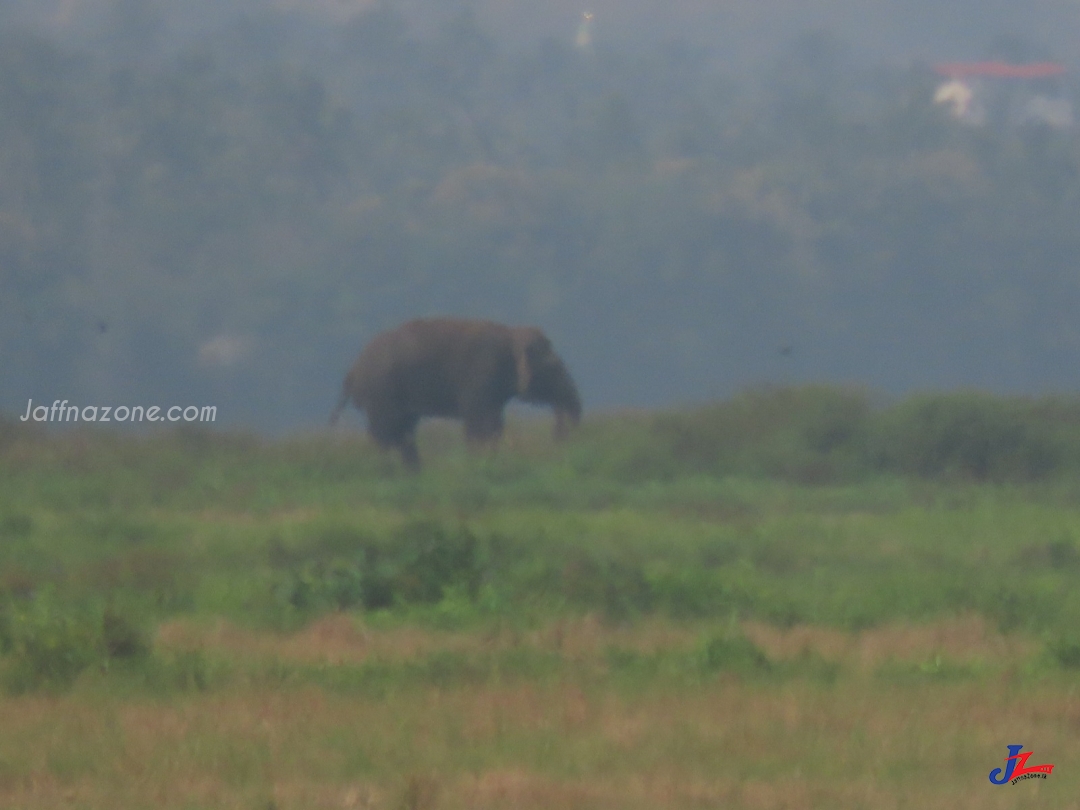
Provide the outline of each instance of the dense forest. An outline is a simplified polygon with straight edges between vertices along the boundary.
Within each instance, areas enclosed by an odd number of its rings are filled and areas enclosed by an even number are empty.
[[[976,127],[932,102],[940,78],[928,62],[878,63],[834,33],[796,35],[753,76],[724,72],[710,50],[686,38],[624,44],[547,36],[525,44],[501,38],[467,5],[421,27],[388,4],[340,19],[267,8],[218,15],[212,28],[176,44],[151,2],[125,0],[92,37],[58,36],[43,28],[0,25],[0,406],[21,415],[28,399],[96,404],[215,404],[223,423],[284,431],[323,423],[354,353],[377,331],[417,314],[454,313],[542,325],[578,378],[587,407],[641,406],[707,400],[759,382],[855,381],[889,393],[967,386],[1002,392],[1068,391],[1080,387],[1080,230],[1080,142],[1074,128],[1026,118],[1018,112],[1031,98],[1071,99],[1071,78],[987,83],[986,119]],[[989,40],[980,56],[1022,62],[1058,56],[1019,36]]]

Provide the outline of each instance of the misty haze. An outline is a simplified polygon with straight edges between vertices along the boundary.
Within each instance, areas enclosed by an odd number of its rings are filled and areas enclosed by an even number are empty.
[[[0,0],[0,808],[104,810],[895,810],[1080,809],[1080,58],[1079,0]]]
[[[153,0],[7,1],[0,10],[0,409],[17,415],[34,402],[216,405],[219,424],[281,433],[322,425],[350,364],[371,335],[425,314],[476,317],[543,327],[577,379],[586,409],[701,403],[761,384],[854,383],[889,394],[971,387],[998,393],[1070,392],[1080,387],[1080,173],[1080,144],[1073,118],[1080,6],[1049,0],[1024,4],[897,2],[548,2],[161,2]],[[1031,64],[1049,66],[1032,75],[1008,71]]]

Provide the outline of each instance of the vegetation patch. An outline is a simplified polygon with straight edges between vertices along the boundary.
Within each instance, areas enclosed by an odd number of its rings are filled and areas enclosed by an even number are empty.
[[[469,456],[455,431],[438,436],[425,471],[410,476],[360,442],[215,440],[207,431],[131,438],[104,433],[50,434],[13,426],[0,459],[0,805],[47,807],[75,789],[89,807],[309,806],[393,807],[409,800],[449,808],[566,797],[585,806],[800,805],[865,806],[871,787],[884,806],[919,774],[919,807],[963,807],[972,779],[985,777],[1018,722],[1032,723],[1060,764],[1076,753],[1067,738],[1072,678],[1078,666],[1077,493],[1068,402],[950,401],[930,418],[920,402],[886,405],[859,392],[814,388],[758,391],[695,411],[594,418],[565,449],[531,438],[547,426],[512,422],[507,446],[494,456]],[[1040,466],[1024,447],[1048,431],[1057,436],[1053,467]],[[1065,767],[1044,789],[1072,796],[1077,786]],[[971,407],[1005,415],[967,422],[942,416]],[[837,788],[846,778],[864,786],[850,796]]]

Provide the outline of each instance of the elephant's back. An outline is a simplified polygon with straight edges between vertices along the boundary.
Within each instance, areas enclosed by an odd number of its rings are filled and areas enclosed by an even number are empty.
[[[357,403],[364,409],[376,398],[404,399],[429,412],[450,416],[457,409],[459,390],[476,385],[476,375],[498,377],[514,374],[511,356],[511,329],[490,321],[442,317],[415,319],[376,335],[362,351],[352,371],[352,386]],[[508,367],[503,375],[488,366],[504,358]]]
[[[512,339],[510,329],[504,325],[484,320],[442,317],[414,319],[375,336],[361,355],[361,361],[367,354],[370,366],[384,371],[430,361],[444,364],[496,345],[504,344],[508,348]]]

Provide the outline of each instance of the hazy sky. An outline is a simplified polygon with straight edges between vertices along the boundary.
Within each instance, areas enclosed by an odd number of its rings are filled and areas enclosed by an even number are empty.
[[[879,59],[953,60],[982,57],[996,36],[1017,37],[1070,64],[1077,65],[1077,44],[1080,40],[1080,3],[1075,0],[901,0],[542,0],[391,0],[388,5],[405,11],[421,27],[463,7],[474,8],[484,27],[506,44],[527,44],[549,35],[571,42],[584,10],[594,13],[594,41],[598,45],[683,39],[710,49],[713,58],[730,70],[752,70],[773,55],[781,43],[809,30],[827,30]],[[237,0],[225,3],[214,0],[11,0],[0,0],[1,10],[55,30],[80,31],[114,9],[168,17],[172,30],[190,32],[214,23],[241,8],[253,11],[270,7],[343,20],[375,4],[374,0]]]
[[[342,206],[307,191],[286,198],[298,214],[261,232],[256,226],[199,236],[193,249],[163,222],[119,216],[90,256],[79,259],[124,292],[87,282],[75,310],[87,328],[76,343],[54,338],[72,319],[24,316],[39,342],[1,406],[21,413],[27,398],[90,396],[87,392],[124,390],[123,396],[173,396],[169,384],[230,406],[240,422],[282,425],[322,423],[351,358],[376,330],[417,315],[452,313],[538,323],[549,331],[579,379],[588,406],[653,405],[727,395],[753,382],[857,381],[894,392],[961,385],[1036,392],[1080,387],[1070,218],[1052,236],[1062,244],[1044,272],[1011,260],[999,279],[985,278],[980,251],[940,250],[975,266],[938,273],[938,253],[908,250],[911,266],[879,257],[920,244],[888,222],[919,222],[933,194],[912,197],[911,211],[878,210],[886,221],[847,222],[846,266],[822,248],[821,284],[793,257],[773,256],[784,237],[802,245],[820,224],[797,206],[804,170],[778,186],[743,140],[713,137],[746,126],[746,109],[780,154],[799,136],[770,112],[779,54],[800,34],[822,30],[850,49],[856,69],[872,75],[880,64],[1003,58],[1059,60],[1079,69],[1080,0],[948,0],[443,0],[391,1],[424,33],[467,6],[535,89],[531,96],[509,82],[477,93],[475,120],[424,89],[425,75],[411,73],[410,48],[384,72],[364,73],[345,46],[326,56],[348,19],[371,4],[356,0],[0,0],[0,26],[31,23],[75,52],[95,51],[103,76],[127,54],[165,72],[144,88],[125,77],[141,106],[74,87],[68,100],[73,121],[92,120],[96,104],[127,110],[116,137],[96,140],[87,125],[68,132],[102,175],[87,187],[102,190],[136,172],[147,200],[189,206],[176,212],[182,226],[214,201],[221,167],[241,194],[253,176],[305,189],[300,166],[321,156],[360,154],[351,147],[388,130],[372,111],[384,96],[433,120],[433,132],[460,132],[462,146],[420,146],[415,166],[388,141],[355,175]],[[623,204],[619,190],[573,186],[577,208],[560,218],[562,187],[519,165],[494,168],[498,151],[469,147],[505,136],[547,166],[562,159],[567,133],[607,132],[607,146],[635,142],[635,125],[675,120],[666,99],[701,78],[676,66],[656,88],[623,73],[637,52],[666,66],[656,44],[681,41],[708,52],[709,65],[740,89],[725,129],[687,115],[711,143],[742,144],[745,156],[712,155],[745,166],[707,194],[687,181],[685,194],[719,202],[697,205],[695,225],[665,219],[658,195],[655,209]],[[481,225],[500,211],[484,194],[546,224],[532,253],[514,257]],[[455,184],[476,193],[478,238],[460,239],[438,230],[441,194]],[[187,117],[162,118],[205,135],[205,156],[186,165],[184,143],[154,124],[178,72],[193,90],[173,99]],[[978,186],[978,160],[955,146],[919,157],[951,189]],[[168,55],[206,39],[227,55],[203,71]],[[33,190],[37,136],[22,149],[10,138],[6,150]],[[274,8],[287,12],[246,40],[229,21]],[[243,60],[284,66],[278,84],[251,84]],[[537,43],[548,37],[565,43],[558,70],[545,75]],[[653,183],[694,163],[658,147]],[[592,60],[570,50],[586,9],[592,13]],[[399,263],[394,241],[413,216],[424,216],[426,243],[409,235]],[[224,155],[250,155],[251,161],[213,163],[218,127],[236,136]],[[501,286],[479,285],[497,270],[476,271],[493,254],[509,268]],[[159,272],[157,253],[171,237],[180,255],[172,272]],[[6,179],[10,222],[23,215],[14,169]],[[349,149],[334,141],[336,111],[348,105]],[[871,259],[891,269],[891,289],[861,274]],[[179,178],[161,198],[154,190],[172,154]],[[274,89],[279,106],[261,107],[252,87]],[[1022,258],[1039,245],[1022,232],[1013,251]],[[53,307],[79,299],[71,285],[48,301]],[[828,284],[831,263],[848,267],[851,275]],[[1061,175],[1051,153],[1044,163],[1048,184]],[[413,182],[420,202],[396,192]],[[221,111],[235,102],[247,110],[241,117]],[[299,123],[326,137],[323,149]],[[172,362],[188,374],[158,374]],[[644,185],[623,196],[649,199]],[[713,70],[700,85],[712,93]],[[850,177],[844,189],[866,191]]]

